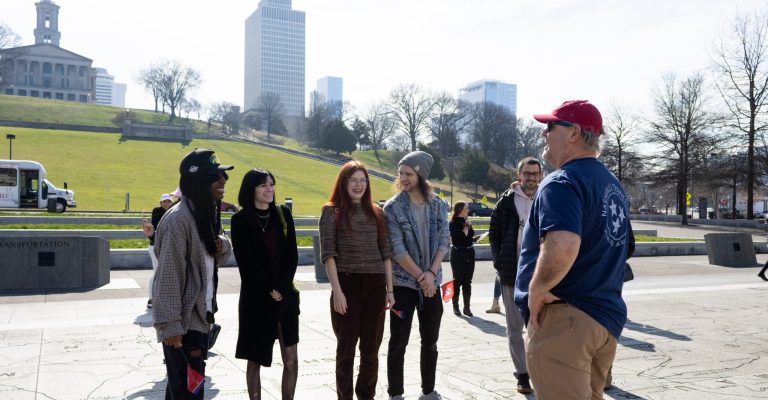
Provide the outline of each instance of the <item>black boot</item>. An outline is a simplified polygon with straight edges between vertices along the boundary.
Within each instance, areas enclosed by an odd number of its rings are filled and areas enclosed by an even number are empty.
[[[461,314],[459,307],[457,296],[452,299],[453,311],[453,313],[458,316],[462,315]]]
[[[464,295],[464,305],[463,312],[466,316],[470,317],[474,316],[470,309],[470,298],[471,296],[468,290],[465,290]]]

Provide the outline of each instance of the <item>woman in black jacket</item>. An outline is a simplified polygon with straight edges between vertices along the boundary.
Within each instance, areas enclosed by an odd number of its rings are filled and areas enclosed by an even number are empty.
[[[246,375],[249,399],[261,399],[260,366],[270,367],[272,360],[272,350],[275,339],[279,340],[283,364],[282,399],[293,399],[298,373],[297,349],[299,324],[299,294],[293,283],[298,257],[294,222],[289,209],[275,204],[274,197],[275,180],[270,172],[254,168],[244,176],[237,201],[243,209],[232,216],[231,225],[233,247],[241,278],[241,286],[239,306],[239,331],[235,357],[248,360]]]
[[[474,316],[470,308],[471,286],[475,265],[475,254],[473,245],[477,238],[471,225],[471,221],[467,218],[469,210],[465,201],[459,201],[454,204],[452,218],[449,224],[449,228],[452,245],[451,249],[450,262],[454,279],[454,293],[452,298],[454,315],[460,316],[461,314],[458,301],[463,289],[463,313],[467,316]]]

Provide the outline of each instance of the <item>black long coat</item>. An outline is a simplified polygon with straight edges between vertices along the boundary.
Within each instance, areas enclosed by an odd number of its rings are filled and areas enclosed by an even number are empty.
[[[272,349],[277,336],[277,327],[280,322],[286,347],[298,343],[299,292],[294,289],[293,282],[297,267],[298,256],[294,221],[290,212],[285,206],[277,206],[282,208],[287,230],[282,227],[277,213],[274,209],[271,215],[268,229],[277,229],[279,275],[277,280],[272,279],[269,272],[271,261],[255,212],[255,208],[245,208],[232,216],[231,223],[231,233],[233,248],[241,279],[241,286],[239,304],[239,331],[235,357],[249,360],[265,366],[272,365]],[[283,297],[282,301],[274,301],[270,295],[271,290],[277,290]]]

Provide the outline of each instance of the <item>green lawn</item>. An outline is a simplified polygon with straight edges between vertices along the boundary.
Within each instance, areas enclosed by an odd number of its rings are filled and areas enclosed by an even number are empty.
[[[121,135],[115,134],[17,128],[5,128],[4,132],[17,134],[13,144],[15,158],[39,161],[45,166],[49,179],[54,185],[63,186],[63,181],[67,181],[70,189],[75,190],[79,210],[124,210],[126,193],[130,193],[130,210],[148,212],[158,204],[159,195],[177,189],[179,176],[178,166],[182,157],[196,147],[214,149],[222,163],[235,165],[235,169],[231,171],[225,200],[235,204],[242,176],[251,168],[258,167],[269,169],[276,177],[278,202],[282,203],[285,197],[293,197],[295,215],[319,215],[319,210],[327,199],[339,167],[257,146],[233,142],[195,139],[186,145],[176,142],[137,140],[120,141]],[[372,178],[372,187],[374,199],[386,199],[392,195],[392,185],[384,179]]]
[[[18,96],[0,95],[0,120],[53,123],[90,126],[120,127],[116,117],[125,110],[124,108],[77,102]],[[162,124],[167,123],[170,115],[146,110],[131,109],[131,116],[137,122]],[[201,121],[180,118],[175,121],[176,124],[187,123],[193,123],[193,132],[202,133],[207,132],[207,125]]]

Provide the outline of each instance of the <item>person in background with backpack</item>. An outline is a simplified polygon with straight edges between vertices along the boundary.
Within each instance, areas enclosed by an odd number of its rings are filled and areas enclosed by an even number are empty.
[[[282,387],[282,399],[293,399],[298,375],[297,344],[299,340],[299,293],[293,284],[298,262],[298,255],[294,222],[290,210],[284,206],[275,204],[275,178],[269,171],[254,169],[246,173],[241,184],[238,200],[241,210],[232,216],[231,225],[233,248],[241,279],[241,287],[239,305],[239,330],[235,357],[248,360],[246,377],[249,399],[261,399],[260,366],[271,367],[274,342],[278,338],[283,362]]]
[[[372,202],[368,173],[364,165],[357,161],[349,161],[341,167],[327,204],[323,207],[319,224],[321,243],[321,255],[332,289],[330,302],[332,327],[337,339],[336,356],[336,386],[338,399],[351,400],[356,393],[358,399],[374,400],[378,375],[378,353],[383,337],[385,312],[395,304],[393,292],[391,252],[386,219],[380,207]],[[353,371],[355,352],[358,340],[360,341],[360,362],[358,378],[353,393]]]

